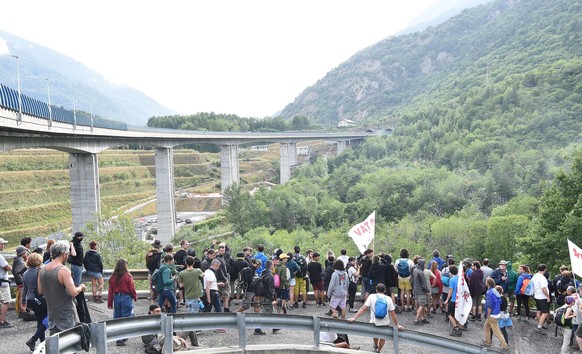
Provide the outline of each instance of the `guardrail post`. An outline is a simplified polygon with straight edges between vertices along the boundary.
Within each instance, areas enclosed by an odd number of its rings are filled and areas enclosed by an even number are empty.
[[[319,349],[320,345],[320,330],[321,326],[320,319],[317,317],[313,316],[313,320],[314,340],[314,345],[315,349]]]
[[[47,354],[59,354],[59,338],[58,334],[53,336],[49,336],[45,338],[45,349]]]
[[[393,337],[393,342],[394,354],[398,354],[399,352],[399,331],[397,327],[393,326],[392,325]]]
[[[246,317],[244,312],[239,312],[235,315],[237,315],[237,326],[239,334],[239,348],[241,349],[245,349],[246,347],[247,342],[246,333],[246,321],[245,319]]]
[[[99,323],[92,323],[89,325],[91,329],[91,346],[95,347],[97,354],[107,354],[107,339],[106,326],[106,322],[101,322]]]
[[[165,314],[161,314],[161,322],[162,332],[164,335],[164,346],[163,350],[164,354],[173,354],[173,317]]]

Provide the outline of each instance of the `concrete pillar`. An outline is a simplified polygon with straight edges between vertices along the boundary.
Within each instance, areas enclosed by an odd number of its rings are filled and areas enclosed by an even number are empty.
[[[155,156],[157,207],[158,233],[156,238],[160,240],[162,244],[169,243],[174,236],[175,232],[176,218],[174,183],[173,149],[169,148],[156,148]]]
[[[297,164],[297,160],[296,143],[280,143],[280,182],[281,184],[285,183],[289,181],[291,177],[291,166]]]
[[[238,154],[238,145],[221,145],[221,190],[222,194],[230,185],[237,183],[239,183],[240,179],[239,171]]]
[[[71,153],[69,157],[70,171],[69,169],[71,194],[72,220],[72,232],[82,231],[86,229],[86,224],[97,220],[97,216],[100,211],[100,191],[99,180],[98,155],[90,153]]]
[[[345,149],[347,144],[347,142],[345,141],[337,141],[337,155],[341,154]]]

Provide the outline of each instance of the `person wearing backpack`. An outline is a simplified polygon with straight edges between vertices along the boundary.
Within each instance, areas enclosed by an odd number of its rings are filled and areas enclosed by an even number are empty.
[[[346,320],[349,322],[354,322],[370,308],[370,323],[372,323],[376,326],[387,326],[391,325],[399,330],[403,330],[405,328],[399,324],[395,309],[394,303],[390,297],[385,295],[386,289],[385,284],[381,283],[376,286],[376,293],[369,296],[365,303],[352,318]],[[386,340],[383,338],[373,338],[374,352],[379,353],[384,345]]]
[[[505,339],[499,328],[499,320],[501,316],[501,295],[495,288],[495,280],[489,277],[486,281],[488,289],[486,293],[486,310],[487,318],[484,325],[484,332],[485,338],[482,343],[486,347],[490,347],[492,338],[491,331],[500,342],[502,351],[509,351],[509,348]]]
[[[441,271],[441,282],[443,286],[442,289],[442,298],[441,313],[447,314],[447,311],[445,301],[449,292],[450,280],[453,276],[450,272],[450,266],[454,266],[455,262],[451,255],[451,257],[447,257],[447,264]]]
[[[176,300],[174,286],[174,276],[172,272],[172,267],[174,262],[174,258],[172,254],[166,254],[163,260],[164,262],[156,272],[152,276],[152,280],[154,281],[158,295],[158,304],[160,307],[164,306],[164,302],[167,300],[170,305],[169,313],[176,313],[177,302]]]
[[[242,298],[244,292],[243,287],[244,284],[241,285],[241,274],[244,268],[250,268],[250,264],[245,260],[243,252],[237,252],[237,259],[233,262],[230,273],[230,278],[233,283],[232,289],[233,297],[234,299],[238,300]],[[252,280],[252,274],[251,277]]]
[[[290,284],[289,275],[289,271],[285,263],[288,258],[288,254],[282,253],[277,257],[276,255],[273,260],[275,267],[273,274],[274,280],[275,294],[275,298],[280,300],[280,306],[278,306],[278,312],[286,314],[287,312],[287,303],[289,300],[289,282]]]
[[[422,257],[417,260],[417,267],[413,271],[412,276],[412,280],[413,292],[415,296],[418,303],[418,308],[414,322],[414,325],[419,325],[428,324],[429,322],[426,318],[426,312],[429,304],[428,299],[430,296],[430,290],[424,270],[425,270],[425,261]]]
[[[294,252],[293,259],[300,269],[295,274],[295,281],[296,283],[294,289],[294,300],[293,307],[298,309],[298,300],[301,293],[302,298],[302,307],[306,309],[307,303],[307,283],[306,285],[307,277],[307,260],[304,256],[300,254],[300,248],[298,245],[294,247]]]
[[[273,275],[274,268],[273,261],[267,260],[265,263],[265,268],[261,273],[260,280],[264,288],[264,293],[264,295],[261,295],[261,303],[263,313],[273,313],[273,308],[277,303],[275,296],[274,276]],[[257,328],[253,331],[255,335],[264,335],[266,334],[261,328]],[[273,333],[277,333],[280,329],[273,329]],[[259,292],[255,290],[258,297]],[[261,294],[263,293],[261,290]]]
[[[354,307],[355,298],[357,290],[358,273],[357,264],[355,257],[349,257],[346,270],[347,275],[349,280],[348,291],[348,298],[349,312],[357,312]]]
[[[402,311],[406,311],[411,312],[413,303],[411,295],[412,286],[411,279],[411,270],[414,264],[409,258],[409,251],[403,247],[400,252],[400,258],[396,260],[395,267],[398,273],[398,287],[401,293],[400,298],[401,305]]]
[[[554,317],[554,320],[557,326],[562,328],[563,336],[563,342],[561,348],[561,353],[569,353],[570,342],[572,335],[572,320],[576,315],[571,307],[575,304],[575,298],[572,296],[567,296],[564,300],[565,304],[556,310]]]
[[[567,295],[567,288],[570,286],[575,286],[574,282],[571,276],[571,274],[568,270],[564,270],[561,274],[561,278],[557,281],[555,286],[556,302],[557,306],[563,306],[565,303],[565,298]]]
[[[533,283],[531,281],[532,276],[528,265],[521,265],[519,268],[519,274],[516,286],[517,311],[518,321],[519,322],[529,323],[530,315],[529,299],[531,294],[526,294],[526,290],[531,282],[530,290],[533,287]],[[522,321],[521,314],[521,309],[523,303],[525,310],[525,317]]]

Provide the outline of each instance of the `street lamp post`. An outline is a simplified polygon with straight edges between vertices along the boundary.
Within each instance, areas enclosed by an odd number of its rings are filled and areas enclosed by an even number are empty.
[[[52,113],[51,102],[50,85],[50,81],[48,77],[44,77],[44,81],[45,79],[47,82],[47,89],[48,101],[49,119],[49,127],[52,127]]]
[[[91,133],[93,130],[93,123],[94,125],[93,118],[93,114],[92,103],[92,99],[90,99],[90,110],[91,126]]]
[[[19,125],[22,121],[22,108],[21,87],[20,73],[19,66],[19,56],[15,55],[12,55],[16,60],[17,75],[18,93],[19,112],[17,116],[17,122]]]
[[[75,95],[74,91],[71,91],[72,99],[73,103],[73,107],[74,123],[73,128],[76,129],[77,122],[76,113],[76,106]]]

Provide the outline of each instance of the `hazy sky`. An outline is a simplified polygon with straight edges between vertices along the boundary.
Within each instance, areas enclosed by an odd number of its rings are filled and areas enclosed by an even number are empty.
[[[232,113],[240,116],[259,117],[270,116],[282,109],[304,90],[359,50],[371,45],[406,27],[412,19],[440,0],[284,0],[214,0],[208,1],[186,0],[153,1],[117,0],[86,1],[72,0],[0,0],[0,29],[70,56],[113,81],[126,84],[143,92],[162,104],[182,114],[201,112]]]

